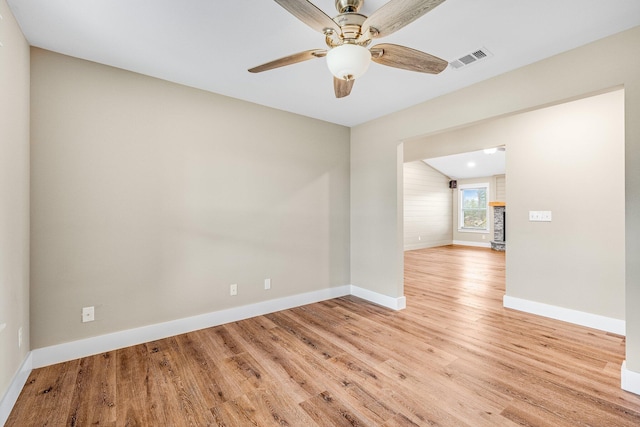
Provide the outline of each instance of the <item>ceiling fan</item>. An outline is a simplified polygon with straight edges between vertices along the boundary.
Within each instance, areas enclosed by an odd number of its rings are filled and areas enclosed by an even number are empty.
[[[324,34],[326,44],[329,49],[314,49],[297,53],[251,68],[248,72],[257,73],[321,57],[326,57],[328,66],[334,77],[334,92],[338,99],[349,95],[355,80],[365,73],[371,61],[384,65],[407,70],[432,74],[438,74],[447,67],[448,62],[432,55],[410,48],[393,44],[379,44],[368,49],[367,46],[375,39],[389,35],[414,21],[446,0],[391,0],[368,17],[358,13],[365,0],[335,0],[335,6],[339,14],[332,19],[312,3],[306,0],[274,0],[281,6],[310,27]]]

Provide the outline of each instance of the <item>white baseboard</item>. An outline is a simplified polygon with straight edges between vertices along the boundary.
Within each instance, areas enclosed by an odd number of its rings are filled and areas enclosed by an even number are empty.
[[[395,310],[401,310],[406,308],[406,297],[404,296],[395,298],[377,293],[366,289],[351,285],[351,289],[350,294],[368,301],[375,304],[388,308]]]
[[[454,243],[450,240],[446,241],[444,241],[428,242],[420,243],[408,244],[404,246],[404,251],[418,250],[421,249],[431,248],[443,246],[451,245]]]
[[[455,245],[470,246],[474,247],[491,248],[491,246],[490,242],[480,242],[464,241],[454,240],[453,243]]]
[[[130,329],[93,337],[36,349],[32,351],[33,355],[33,369],[118,349],[189,332],[245,319],[317,302],[348,295],[351,291],[350,284],[338,287],[330,288],[261,302],[249,305],[237,307],[137,328]]]
[[[26,356],[4,395],[0,401],[0,426],[4,426],[20,393],[30,374],[32,369],[32,355],[30,351]]]
[[[33,369],[80,358],[189,332],[249,318],[348,295],[353,295],[373,303],[395,310],[400,310],[406,308],[406,301],[405,297],[394,298],[351,285],[325,289],[223,310],[142,327],[130,329],[46,347],[36,349],[32,351],[32,361]]]
[[[640,395],[640,372],[631,371],[626,368],[626,360],[622,362],[621,373],[621,389]]]
[[[624,320],[617,319],[594,314],[542,303],[505,295],[503,298],[503,307],[509,308],[554,319],[592,328],[621,335],[625,335],[626,329]]]

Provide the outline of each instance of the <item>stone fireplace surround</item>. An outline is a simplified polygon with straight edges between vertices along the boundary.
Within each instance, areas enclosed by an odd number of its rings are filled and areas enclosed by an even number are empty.
[[[494,238],[491,242],[491,249],[499,251],[506,251],[506,204],[503,202],[490,202],[489,205],[493,207],[494,236]]]

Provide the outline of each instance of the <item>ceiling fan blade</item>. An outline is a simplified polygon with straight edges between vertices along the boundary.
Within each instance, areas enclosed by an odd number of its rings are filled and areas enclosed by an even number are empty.
[[[332,18],[327,15],[320,9],[310,2],[306,0],[274,0],[280,5],[303,22],[315,30],[324,33],[326,28],[333,30],[335,33],[340,34],[340,26],[334,22]]]
[[[252,68],[247,71],[253,73],[257,73],[293,64],[317,58],[326,56],[326,50],[322,49],[312,49],[314,50],[309,50],[290,55]]]
[[[334,90],[336,98],[342,98],[348,96],[351,92],[355,80],[348,80],[340,79],[334,76]]]
[[[383,65],[413,71],[434,74],[438,74],[448,66],[448,62],[440,58],[420,51],[403,46],[392,44],[379,44],[370,49],[372,56],[372,61]]]
[[[400,29],[419,18],[446,0],[392,0],[374,12],[371,16],[366,19],[362,26],[362,37],[369,38],[374,38],[387,36]]]

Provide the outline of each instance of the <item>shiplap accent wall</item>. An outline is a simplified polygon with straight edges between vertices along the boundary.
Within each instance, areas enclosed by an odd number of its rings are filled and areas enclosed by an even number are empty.
[[[493,198],[494,201],[498,201],[505,202],[506,200],[506,175],[496,175],[495,178],[495,190],[496,192]]]
[[[427,165],[420,160],[404,164],[404,250],[408,250],[452,244],[452,190],[448,188],[449,178]]]

